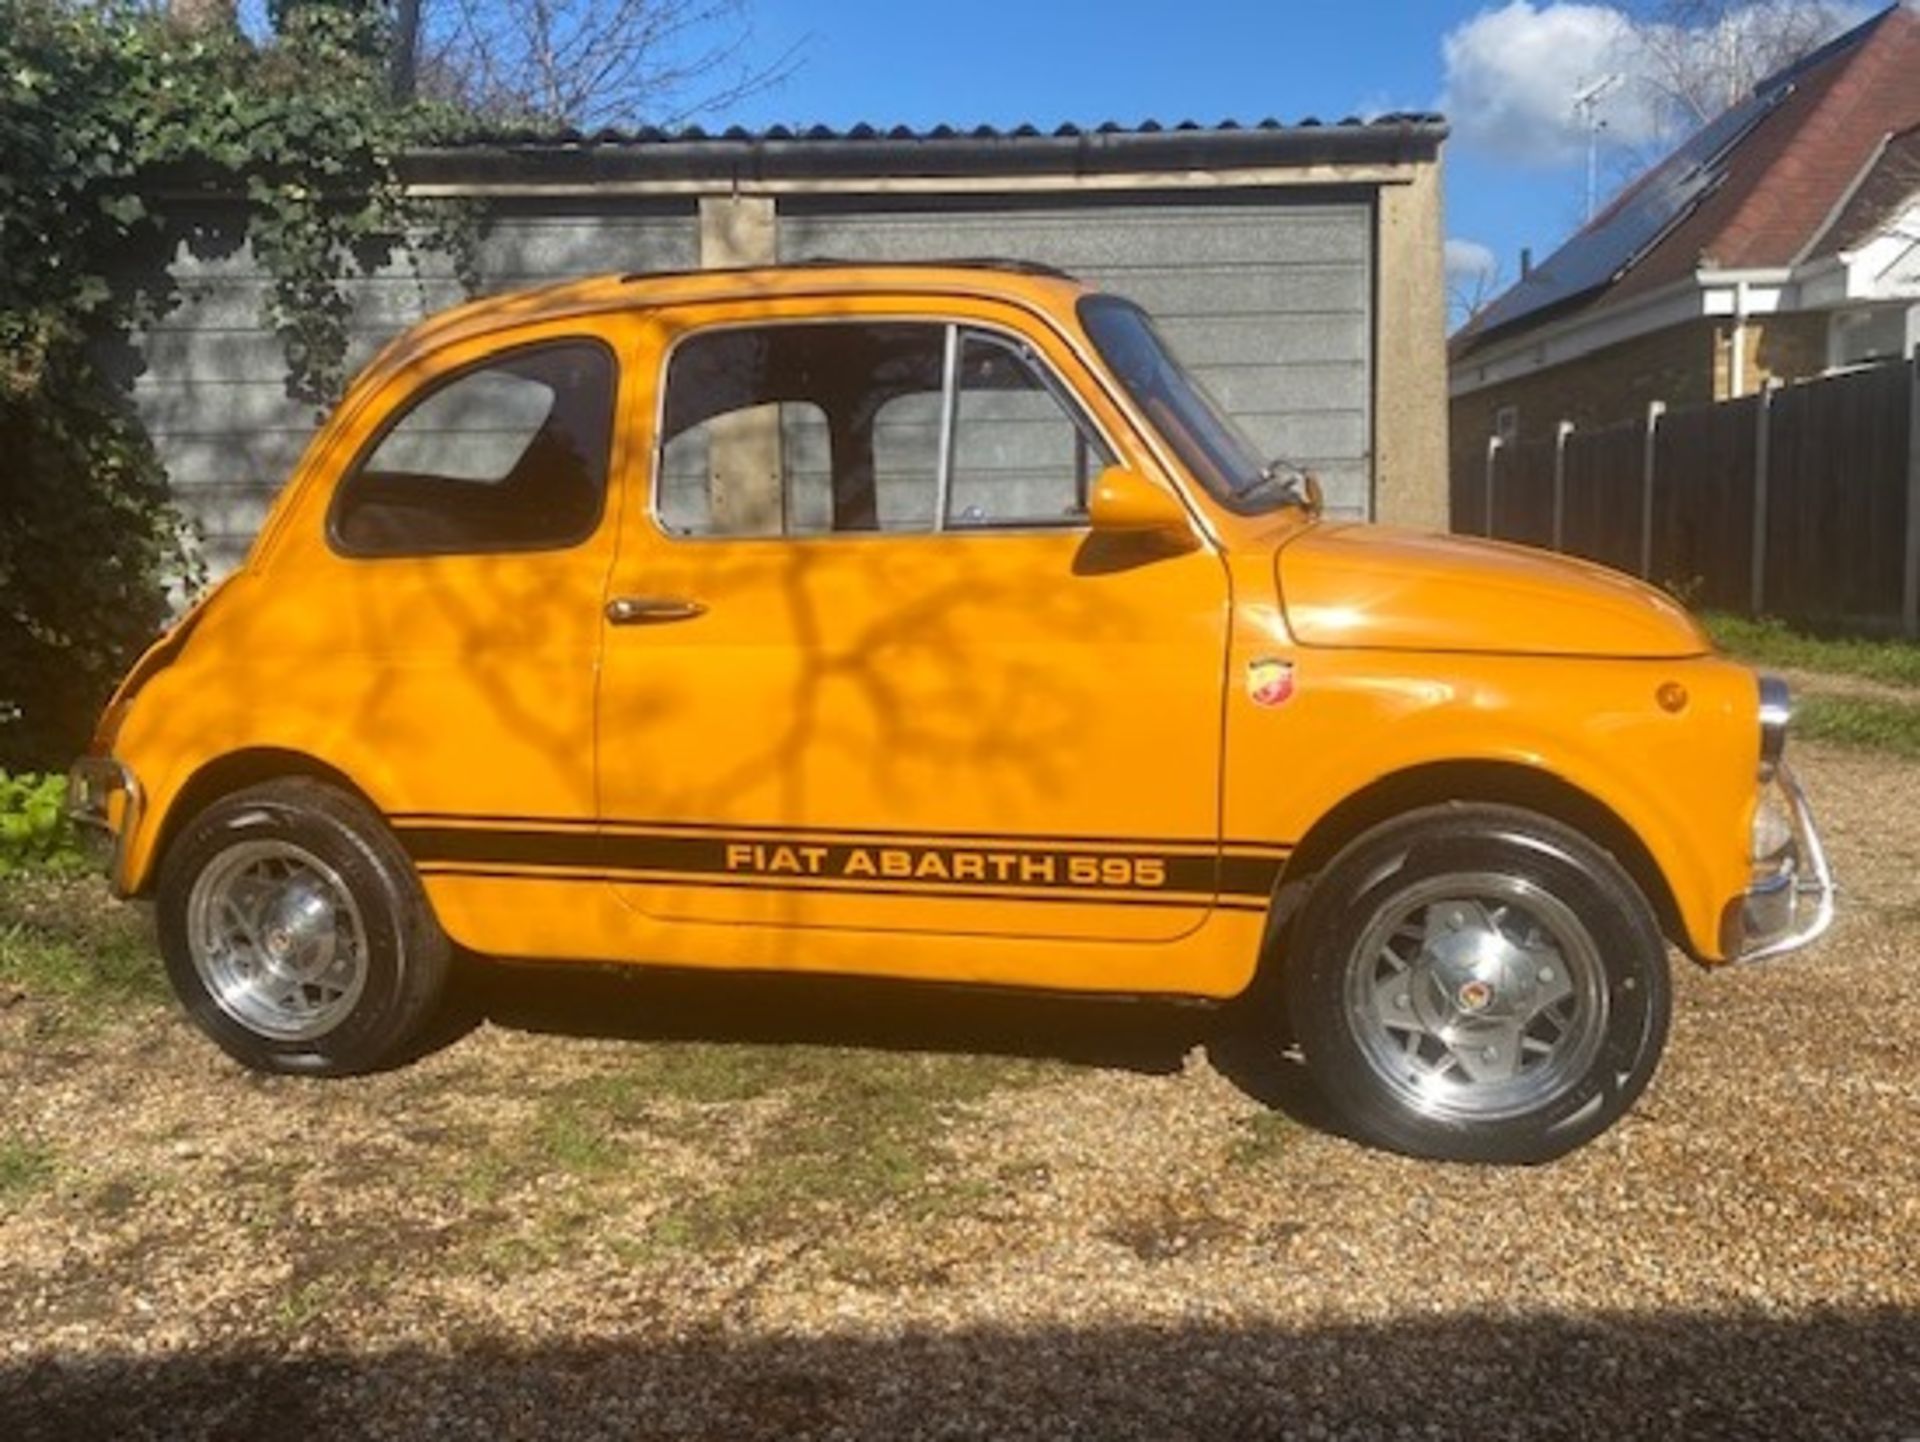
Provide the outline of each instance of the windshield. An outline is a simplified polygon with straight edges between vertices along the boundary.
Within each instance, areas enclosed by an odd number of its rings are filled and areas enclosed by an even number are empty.
[[[1178,362],[1144,311],[1134,303],[1113,295],[1092,295],[1079,301],[1079,317],[1095,347],[1127,392],[1194,475],[1220,501],[1239,513],[1265,511],[1298,498],[1204,386]]]

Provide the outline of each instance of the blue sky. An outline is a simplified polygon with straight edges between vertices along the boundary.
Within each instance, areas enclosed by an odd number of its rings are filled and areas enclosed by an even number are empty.
[[[1446,149],[1448,235],[1487,247],[1510,279],[1522,245],[1542,256],[1580,222],[1585,166],[1564,141],[1542,144],[1537,114],[1500,112],[1501,86],[1539,89],[1540,67],[1526,55],[1529,43],[1564,53],[1593,27],[1549,28],[1557,12],[1591,11],[1593,6],[1495,4],[1472,0],[1355,0],[1346,4],[1278,0],[1259,5],[1126,0],[973,0],[954,5],[908,0],[754,0],[753,53],[766,60],[796,45],[801,64],[785,84],[729,108],[720,119],[755,127],[777,124],[1040,124],[1077,123],[1322,117],[1468,104],[1473,110]],[[1449,95],[1446,40],[1456,36],[1456,79],[1466,79],[1477,51],[1460,43],[1477,35],[1495,51],[1468,95]],[[1505,10],[1508,32],[1483,34],[1471,22]]]

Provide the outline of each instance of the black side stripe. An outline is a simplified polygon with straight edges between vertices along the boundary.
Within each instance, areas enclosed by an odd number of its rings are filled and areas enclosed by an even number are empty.
[[[515,868],[424,863],[419,868],[423,876],[630,884],[651,879],[667,884],[715,890],[817,893],[863,898],[873,896],[922,900],[948,899],[1158,907],[1202,911],[1211,907],[1253,913],[1264,912],[1268,904],[1263,897],[1152,896],[1135,892],[1118,894],[1095,887],[1051,891],[988,891],[953,886],[905,887],[860,884],[842,885],[752,877],[692,876],[649,877],[633,873],[532,867]]]
[[[987,845],[776,840],[721,834],[670,835],[598,834],[586,830],[402,824],[397,831],[410,854],[421,867],[490,867],[498,870],[561,869],[610,874],[667,873],[660,881],[691,884],[704,877],[779,886],[826,880],[871,889],[906,884],[931,888],[903,894],[959,896],[964,886],[981,895],[1003,895],[1007,890],[1104,900],[1139,894],[1166,904],[1203,904],[1215,895],[1268,900],[1284,862],[1284,856],[1162,852],[1147,845],[1119,854],[1017,843]]]
[[[963,831],[916,831],[767,824],[672,821],[427,812],[391,812],[387,819],[400,828],[430,829],[441,826],[546,832],[585,832],[609,835],[630,833],[712,835],[728,841],[781,841],[793,838],[832,838],[871,845],[996,845],[1008,847],[1091,848],[1120,849],[1149,855],[1170,852],[1212,855],[1217,849],[1284,858],[1294,848],[1284,843],[1229,840],[1221,843],[1192,839]]]

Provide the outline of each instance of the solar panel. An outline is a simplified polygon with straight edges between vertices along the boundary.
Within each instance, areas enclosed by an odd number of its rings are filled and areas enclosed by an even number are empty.
[[[1684,219],[1724,179],[1727,160],[1742,140],[1795,90],[1795,81],[1837,53],[1859,44],[1892,13],[1885,10],[1759,83],[1751,95],[1705,126],[1542,263],[1480,313],[1470,330],[1479,336],[1611,284]]]
[[[1614,280],[1702,201],[1724,178],[1726,159],[1742,139],[1793,90],[1789,82],[1763,89],[1726,111],[1694,135],[1611,206],[1482,312],[1474,329],[1483,334],[1602,287]]]

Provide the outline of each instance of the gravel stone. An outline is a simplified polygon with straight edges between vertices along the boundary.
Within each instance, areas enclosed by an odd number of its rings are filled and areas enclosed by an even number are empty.
[[[246,1076],[166,1010],[140,1005],[104,1030],[69,1037],[46,1026],[46,1000],[9,994],[0,1008],[0,1134],[52,1152],[51,1183],[0,1198],[0,1438],[313,1436],[567,1438],[1920,1438],[1920,765],[1803,745],[1797,756],[1845,886],[1840,923],[1817,949],[1761,967],[1705,972],[1677,957],[1674,1030],[1661,1075],[1623,1124],[1569,1159],[1533,1170],[1441,1166],[1365,1150],[1330,1131],[1291,1059],[1197,1009],[984,1001],[947,1049],[1054,1058],[938,1111],[910,1185],[835,1202],[829,1174],[797,1223],[708,1236],[687,1220],[773,1171],[818,1095],[799,1086],[721,1100],[619,1092],[623,1070],[692,1029],[718,1040],[781,1035],[785,1017],[742,1010],[737,984],[652,1031],[647,1014],[532,1026],[493,1019],[395,1073],[333,1084]],[[932,1049],[957,1004],[950,994],[891,994],[809,1039],[847,1048]]]

